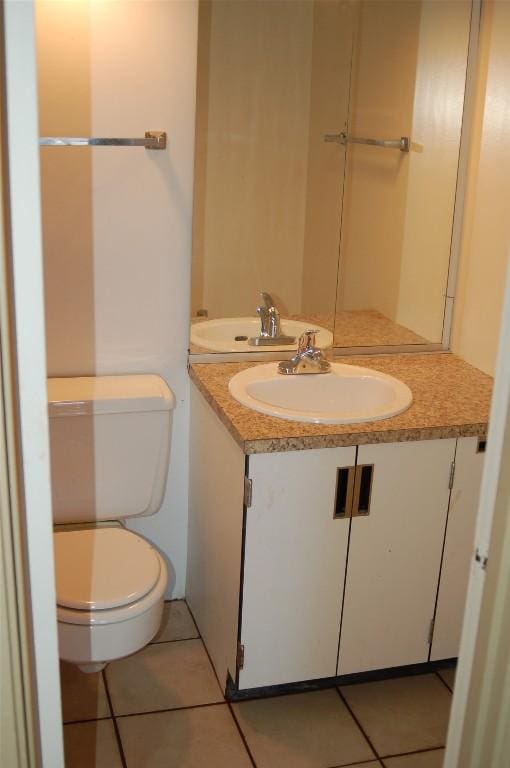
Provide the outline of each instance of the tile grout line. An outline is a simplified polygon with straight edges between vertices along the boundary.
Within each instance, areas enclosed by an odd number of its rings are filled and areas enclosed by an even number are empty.
[[[453,690],[442,677],[439,671],[435,670],[434,669],[434,673],[439,679],[451,694],[453,695]]]
[[[337,764],[329,768],[363,768],[363,766],[367,766],[374,762],[379,764],[384,767],[382,762],[380,758],[372,758],[368,760],[364,760],[360,762]]]
[[[93,722],[97,722],[105,720],[109,720],[113,718],[111,714],[106,716],[79,719],[77,720],[65,720],[67,721],[62,720],[62,726],[82,724]]]
[[[253,768],[257,768],[256,764],[243,732],[242,731],[236,717],[230,702],[227,701],[222,691],[222,688],[215,668],[213,664],[208,650],[202,637],[200,638],[205,652],[209,661],[210,665],[223,697],[224,701],[227,705],[230,714],[241,739],[243,745]],[[194,616],[190,613],[194,622]]]
[[[185,598],[184,596],[183,598],[179,598],[167,600],[164,600],[164,604],[169,606],[173,603],[182,603],[190,617],[195,631],[196,635],[189,637],[175,638],[168,640],[153,640],[147,645],[159,644],[169,642],[175,642],[196,639],[202,639],[197,625]]]
[[[346,707],[351,716],[358,727],[369,746],[372,750],[376,758],[380,761],[380,756],[370,739],[366,733],[359,720],[343,695],[340,688],[336,687],[336,690],[340,698]]]
[[[122,768],[127,768],[127,763],[118,726],[112,703],[105,672],[105,668],[101,672],[110,711],[113,723],[114,730],[116,738],[122,765]]]
[[[406,752],[391,753],[383,755],[379,754],[370,740],[363,727],[339,689],[337,688],[340,697],[344,703],[372,749],[380,762],[384,766],[384,760],[396,757],[405,756],[409,756],[431,752],[438,751],[445,748],[444,744],[433,747],[408,751]]]
[[[241,727],[236,716],[231,702],[225,699],[222,692],[223,701],[204,705],[195,705],[195,707],[183,707],[178,709],[187,709],[225,704],[227,705],[237,730],[253,767],[258,768]],[[223,691],[222,687],[211,659],[209,652],[197,626],[196,622],[185,598],[183,601],[190,614],[192,620],[198,633],[198,637],[184,638],[179,639],[186,640],[197,639],[201,640],[202,644],[221,692]],[[346,705],[349,712],[375,755],[375,761],[384,766],[376,751],[367,736],[348,706]],[[363,767],[361,766],[374,762],[374,758],[356,763],[343,764]],[[131,713],[127,715],[119,715],[123,717],[136,716],[136,714],[153,714],[151,713]],[[157,641],[150,644],[158,644],[166,642],[176,642],[176,640],[170,640],[168,641]],[[334,687],[343,702],[346,704],[337,686]],[[342,766],[335,766],[331,768],[342,768]],[[160,710],[154,711],[174,711],[174,710]],[[294,693],[302,693],[300,690]]]
[[[390,759],[403,756],[403,757],[408,756],[418,755],[427,753],[440,751],[445,749],[445,745],[440,745],[442,746],[433,747],[405,752],[393,753],[385,755],[380,758],[381,760]]]
[[[189,606],[185,597],[183,599],[184,606],[185,604],[186,609],[190,616],[194,627],[198,634],[201,639],[202,639],[201,633],[195,620],[195,618]]]
[[[223,693],[222,693],[223,699],[227,706],[246,752],[253,768],[257,768],[256,763],[249,747],[245,736],[238,722],[231,704],[225,697]],[[208,650],[202,637],[200,637],[203,647],[220,690],[222,692],[222,688],[215,668],[213,664]],[[196,623],[192,614],[188,606],[188,608],[196,627]]]
[[[231,703],[227,701],[227,705],[236,728],[240,736],[242,742],[247,753],[250,761],[253,767],[257,768],[255,760],[250,749],[245,736],[238,721]]]
[[[224,700],[222,701],[211,702],[203,704],[195,704],[186,706],[170,707],[160,709],[145,711],[123,713],[119,713],[114,716],[118,719],[132,717],[137,717],[147,715],[153,715],[162,713],[179,712],[194,709],[199,709],[224,705],[228,702]]]
[[[257,768],[257,766],[248,744],[246,738],[238,721],[231,702],[224,698],[224,702],[228,707],[243,744],[253,767]],[[220,689],[222,691],[221,685],[214,666],[210,657],[209,652],[199,630],[193,615],[185,599],[183,600],[190,614],[195,627],[199,633],[199,636]],[[376,761],[384,768],[384,766],[376,751],[355,717],[348,706],[346,705],[348,710],[355,721],[376,757]],[[356,763],[350,765],[358,765],[362,766],[374,761],[372,759],[356,764]],[[342,700],[346,704],[338,688],[335,685],[335,689]],[[296,693],[300,693],[298,690]]]
[[[170,643],[181,642],[185,642],[193,640],[201,640],[200,634],[195,636],[191,637],[176,638],[168,640],[154,640],[149,643],[143,647],[148,647],[152,645],[158,645]]]
[[[225,696],[219,679],[207,648],[202,638],[200,636],[200,641],[208,660],[215,679],[218,685],[223,702],[226,702]]]

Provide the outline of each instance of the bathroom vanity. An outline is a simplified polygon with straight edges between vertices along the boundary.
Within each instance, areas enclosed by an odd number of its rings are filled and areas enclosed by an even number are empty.
[[[228,391],[230,377],[252,364],[192,365],[191,493],[187,598],[221,682],[232,699],[273,686],[334,681],[339,678],[457,657],[473,541],[491,393],[491,379],[449,353],[347,358],[343,361],[393,374],[412,389],[414,401],[407,412],[382,421],[345,425],[314,425],[280,420],[251,411],[233,400]]]

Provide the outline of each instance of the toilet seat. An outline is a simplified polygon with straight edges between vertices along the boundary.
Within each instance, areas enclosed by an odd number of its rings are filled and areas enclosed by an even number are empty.
[[[106,575],[106,592],[100,588],[94,591],[94,602],[85,591],[85,600],[72,593],[63,572],[58,579],[58,601],[76,604],[92,603],[96,605],[112,603],[112,593],[116,602],[124,603],[116,607],[101,608],[93,607],[84,609],[67,607],[57,603],[57,619],[60,659],[77,664],[83,672],[96,672],[109,662],[132,654],[144,647],[153,639],[161,624],[165,592],[168,586],[168,570],[164,560],[149,542],[124,529],[115,529],[125,536],[128,548],[133,544],[137,557],[128,563],[128,569],[147,578],[139,583],[137,589],[130,591],[143,595],[132,602],[125,603],[126,593],[119,597],[119,591],[134,580],[129,578],[126,582],[118,577],[116,590],[112,590]],[[82,567],[94,573],[112,573],[112,562],[118,562],[119,558],[102,550],[108,565],[98,564],[99,549],[88,547],[88,559],[82,554]],[[101,537],[113,528],[100,528],[55,533],[55,537],[70,533],[81,534],[92,530]],[[87,546],[78,538],[78,550],[87,551]],[[159,574],[154,585],[146,592],[155,572]],[[56,550],[60,550],[60,544],[65,544],[68,539],[57,539]],[[146,571],[146,557],[152,566]],[[108,536],[100,539],[102,545],[107,540]],[[122,546],[117,552],[126,552]]]
[[[167,582],[167,571],[165,563],[157,551],[144,539],[122,528],[94,528],[54,533],[55,551],[57,605],[58,621],[74,624],[105,624],[129,620],[147,611],[163,596]]]

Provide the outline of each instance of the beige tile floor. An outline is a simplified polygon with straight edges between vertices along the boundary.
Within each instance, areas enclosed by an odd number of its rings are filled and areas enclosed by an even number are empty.
[[[66,768],[352,768],[357,765],[366,768],[441,768],[454,678],[454,670],[368,683],[359,683],[331,689],[228,704],[225,700],[196,627],[184,601],[167,602],[161,629],[151,645],[133,656],[110,664],[104,672],[87,676],[72,665],[62,663],[61,670]]]

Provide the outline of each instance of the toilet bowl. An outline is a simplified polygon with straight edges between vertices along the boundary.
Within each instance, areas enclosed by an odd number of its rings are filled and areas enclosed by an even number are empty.
[[[48,395],[54,524],[63,526],[54,533],[59,653],[63,660],[77,664],[85,672],[97,671],[111,661],[134,653],[150,642],[159,629],[168,582],[168,571],[165,561],[154,546],[141,536],[126,529],[123,522],[127,518],[151,515],[159,510],[164,495],[169,458],[171,426],[175,398],[164,381],[154,374],[125,376],[85,377],[48,380]]]
[[[59,652],[61,659],[77,664],[84,672],[94,672],[103,668],[108,662],[134,653],[150,642],[159,629],[168,581],[167,567],[161,555],[143,538],[122,528],[103,528],[58,532],[54,534]]]

